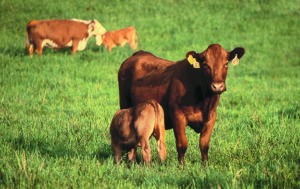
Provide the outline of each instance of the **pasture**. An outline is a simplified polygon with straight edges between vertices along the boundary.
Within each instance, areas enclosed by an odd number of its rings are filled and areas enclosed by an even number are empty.
[[[59,1],[37,1],[1,0],[0,15],[0,188],[194,188],[300,188],[300,123],[299,119],[300,115],[300,5],[298,0],[253,0],[236,2],[231,0],[217,1],[155,0],[146,2],[133,0],[125,1],[118,0],[88,1],[71,0]],[[109,125],[113,115],[119,108],[117,73],[122,62],[134,53],[128,45],[114,48],[110,53],[102,46],[96,46],[94,37],[90,39],[87,48],[73,56],[69,48],[58,51],[45,48],[43,57],[34,54],[33,58],[25,54],[26,25],[32,19],[98,19],[107,30],[114,30],[135,25],[138,37],[138,50],[143,49],[163,58],[175,61],[185,59],[185,53],[191,50],[202,52],[209,44],[218,43],[229,51],[241,45],[247,50],[238,67],[230,65],[226,82],[228,91],[221,95],[217,119],[210,142],[209,159],[210,166],[205,168],[201,164],[201,154],[199,148],[199,135],[187,127],[186,131],[189,144],[185,157],[186,165],[183,169],[178,162],[174,134],[172,130],[166,130],[167,160],[161,165],[155,147],[155,140],[151,139],[152,159],[150,167],[145,167],[142,163],[133,165],[125,163],[118,167],[113,164],[113,153],[110,142]]]

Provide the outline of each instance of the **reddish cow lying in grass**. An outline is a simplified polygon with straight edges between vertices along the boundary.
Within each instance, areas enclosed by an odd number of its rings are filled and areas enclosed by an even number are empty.
[[[114,152],[114,160],[118,165],[121,161],[121,151],[123,150],[130,151],[128,155],[129,160],[132,162],[136,160],[137,152],[137,147],[141,145],[142,151],[142,155],[145,163],[149,164],[151,157],[151,151],[149,142],[149,138],[153,135],[157,142],[157,148],[159,156],[162,161],[166,159],[165,135],[164,116],[164,112],[161,106],[155,101],[151,100],[140,104],[132,108],[119,110],[114,116],[111,122],[110,128],[111,140],[112,145]]]
[[[136,30],[133,26],[126,28],[118,30],[113,31],[109,31],[103,34],[102,37],[102,42],[104,46],[109,50],[107,51],[111,51],[113,47],[119,46],[123,46],[127,43],[129,44],[132,50],[135,50],[137,47],[137,37]]]
[[[101,35],[106,32],[105,28],[96,20],[91,21],[87,20],[82,20],[73,19],[69,20],[33,20],[28,23],[26,29],[27,34],[26,45],[26,50],[32,58],[34,49],[36,49],[36,53],[42,56],[43,48],[46,47],[57,49],[61,49],[65,47],[72,47],[72,53],[76,54],[77,50],[84,50],[86,47],[88,41],[91,36],[96,36],[96,43],[98,46],[101,45],[102,41]]]
[[[164,110],[165,116],[165,125],[166,129],[173,129],[175,134],[178,159],[184,165],[184,155],[188,146],[188,141],[185,132],[186,126],[189,125],[196,133],[200,133],[200,149],[202,156],[202,161],[208,161],[208,154],[210,137],[217,117],[217,107],[219,103],[220,96],[226,89],[225,83],[228,67],[228,62],[231,61],[236,65],[239,59],[245,54],[244,48],[239,47],[229,52],[224,49],[218,44],[212,44],[202,52],[198,53],[194,51],[187,52],[185,59],[175,62],[159,58],[148,52],[138,51],[124,61],[121,66],[118,73],[120,108],[123,109],[129,108],[141,103],[145,102],[150,99],[154,99],[160,103]]]

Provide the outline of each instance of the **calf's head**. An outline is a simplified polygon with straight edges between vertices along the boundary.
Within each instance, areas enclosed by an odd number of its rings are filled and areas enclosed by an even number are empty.
[[[245,53],[245,49],[242,47],[238,47],[233,50],[229,52],[224,49],[218,44],[212,44],[204,51],[200,53],[196,53],[195,51],[190,51],[186,53],[186,57],[188,61],[195,69],[199,69],[205,76],[206,82],[211,91],[217,94],[221,94],[222,92],[226,91],[226,87],[225,82],[227,74],[228,66],[228,61],[232,61],[233,66],[234,65],[238,64],[239,60]]]

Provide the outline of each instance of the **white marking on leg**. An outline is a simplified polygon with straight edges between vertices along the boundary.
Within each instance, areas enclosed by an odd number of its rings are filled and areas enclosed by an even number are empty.
[[[89,37],[87,38],[83,38],[83,39],[79,41],[78,46],[78,50],[80,50],[80,51],[85,49],[86,48]]]

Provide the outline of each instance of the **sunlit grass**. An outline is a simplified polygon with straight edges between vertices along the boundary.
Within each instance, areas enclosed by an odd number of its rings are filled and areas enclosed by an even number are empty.
[[[238,3],[229,0],[221,1],[184,1],[174,0],[145,2],[141,1],[55,1],[23,1],[12,0],[1,2],[0,11],[0,115],[0,187],[87,188],[149,188],[153,187],[170,188],[176,187],[207,188],[233,188],[237,187],[258,188],[262,187],[299,188],[299,145],[300,132],[299,111],[300,87],[299,88],[300,42],[299,3],[295,1],[242,1]],[[165,163],[161,165],[155,147],[155,141],[151,141],[153,159],[150,166],[146,167],[142,164],[132,165],[125,163],[118,167],[113,164],[113,152],[110,145],[109,125],[112,117],[119,107],[117,72],[122,62],[134,52],[127,46],[114,48],[110,54],[104,47],[96,47],[94,39],[90,39],[87,49],[73,56],[68,48],[58,52],[47,48],[42,59],[35,54],[33,58],[25,55],[26,25],[31,19],[48,19],[50,18],[64,18],[97,19],[109,30],[120,29],[131,25],[136,27],[138,36],[138,48],[150,51],[160,57],[175,61],[183,59],[187,51],[194,50],[201,52],[211,43],[220,43],[227,51],[242,45],[246,50],[246,54],[241,60],[239,66],[231,66],[227,78],[227,92],[222,94],[216,123],[211,138],[209,156],[210,166],[205,168],[201,165],[201,154],[199,148],[199,135],[188,127],[186,131],[189,143],[189,147],[185,156],[186,167],[182,168],[178,163],[173,130],[167,130],[166,142],[168,155]]]

